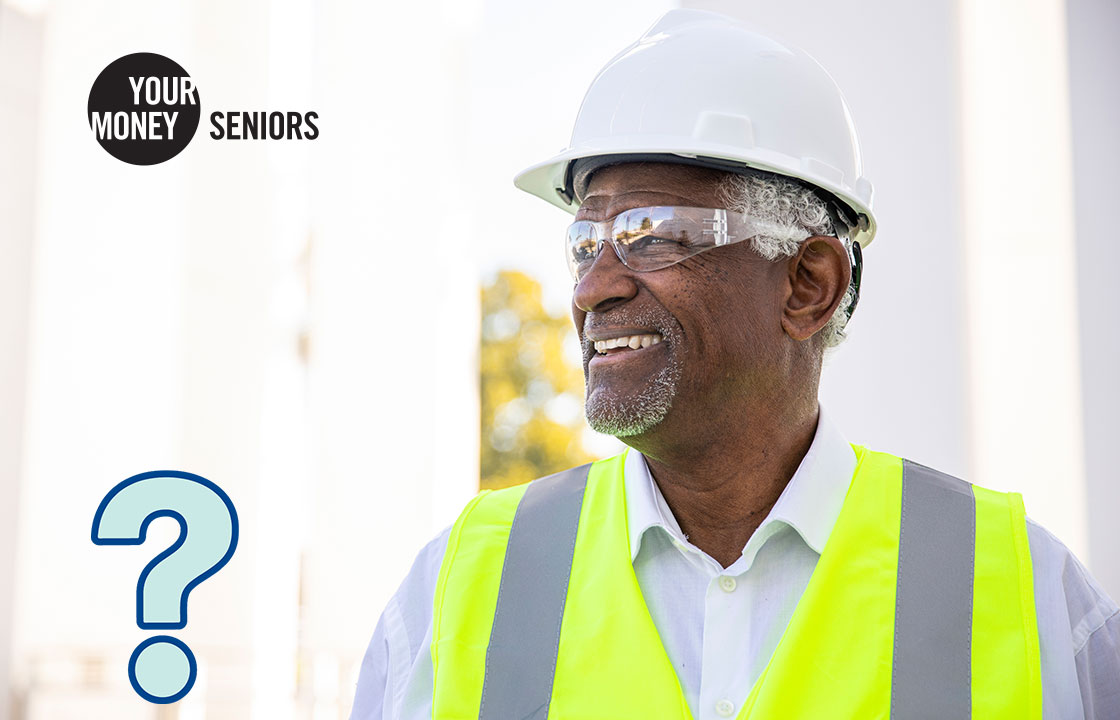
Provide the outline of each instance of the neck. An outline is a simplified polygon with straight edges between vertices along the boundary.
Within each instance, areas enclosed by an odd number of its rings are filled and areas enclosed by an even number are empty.
[[[694,426],[704,430],[704,436],[671,443],[659,442],[657,437],[646,436],[627,438],[628,444],[642,452],[653,476],[682,530],[692,543],[710,555],[726,568],[738,558],[750,537],[766,517],[797,469],[812,443],[819,414],[817,401],[814,396],[810,401],[780,405],[778,412],[726,412]],[[681,438],[670,430],[656,435]]]

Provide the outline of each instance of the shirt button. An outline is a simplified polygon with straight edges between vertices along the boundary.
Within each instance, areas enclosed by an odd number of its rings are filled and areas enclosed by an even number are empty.
[[[720,576],[719,583],[723,590],[729,593],[735,590],[737,584],[735,579],[730,576]]]
[[[734,705],[730,700],[724,699],[717,702],[715,706],[716,712],[723,717],[731,717],[734,711]]]

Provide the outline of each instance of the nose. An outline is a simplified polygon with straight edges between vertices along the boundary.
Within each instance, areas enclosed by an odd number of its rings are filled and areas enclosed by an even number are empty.
[[[609,243],[605,243],[589,269],[579,281],[573,292],[573,304],[584,312],[604,312],[633,298],[638,288],[633,276],[633,272],[623,264]]]

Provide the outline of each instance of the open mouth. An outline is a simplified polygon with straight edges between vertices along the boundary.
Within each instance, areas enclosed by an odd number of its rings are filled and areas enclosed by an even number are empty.
[[[624,336],[596,341],[593,344],[597,355],[603,355],[614,354],[651,347],[653,345],[659,344],[663,339],[659,333]]]

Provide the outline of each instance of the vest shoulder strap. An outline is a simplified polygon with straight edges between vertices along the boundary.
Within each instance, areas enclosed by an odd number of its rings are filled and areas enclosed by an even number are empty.
[[[969,718],[971,706],[971,653],[973,568],[975,553],[975,499],[969,483],[903,458],[902,499],[896,593],[891,703],[893,717]]]
[[[506,549],[497,602],[487,653],[479,720],[508,720],[512,718],[545,720],[550,702],[561,627],[584,492],[590,468],[588,464],[530,482],[515,512]]]

